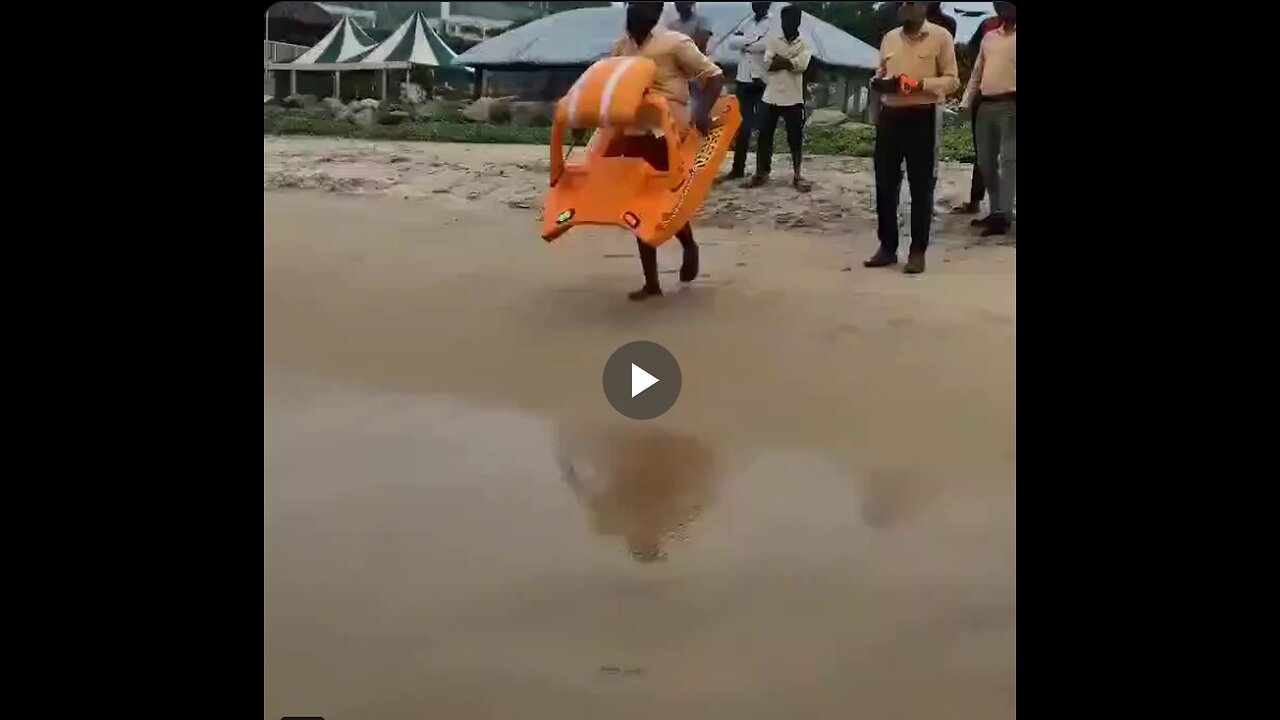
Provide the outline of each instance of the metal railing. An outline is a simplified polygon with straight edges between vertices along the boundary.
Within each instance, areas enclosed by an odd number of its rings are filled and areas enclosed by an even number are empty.
[[[264,58],[266,62],[273,63],[288,62],[305,53],[309,48],[306,46],[297,45],[273,41],[264,40]]]

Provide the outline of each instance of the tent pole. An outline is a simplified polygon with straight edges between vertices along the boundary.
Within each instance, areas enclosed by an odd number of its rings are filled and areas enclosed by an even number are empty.
[[[384,68],[381,73],[381,85],[382,95],[381,99],[384,104],[387,102],[388,86],[388,79],[389,71]]]
[[[340,71],[334,71],[334,96],[340,100],[341,100],[340,79]]]
[[[297,70],[290,70],[290,94],[297,95]]]

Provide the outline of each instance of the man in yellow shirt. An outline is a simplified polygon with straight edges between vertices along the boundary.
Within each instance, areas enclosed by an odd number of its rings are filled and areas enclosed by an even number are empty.
[[[962,104],[966,108],[978,107],[973,119],[977,160],[988,191],[991,215],[975,223],[982,226],[981,236],[1002,235],[1006,233],[1012,216],[1016,185],[1016,7],[1010,2],[994,2],[994,7],[1002,22],[999,28],[983,36],[979,52]]]
[[[710,130],[710,112],[723,87],[722,71],[703,54],[688,36],[658,26],[664,6],[663,2],[628,2],[626,8],[626,33],[614,45],[613,56],[645,56],[654,61],[656,68],[654,90],[666,98],[682,132],[691,124],[705,136]],[[611,154],[643,158],[659,171],[668,170],[667,148],[664,140],[647,131],[637,134],[629,134],[619,139],[619,145],[609,150]],[[645,286],[629,294],[630,299],[638,301],[662,294],[658,274],[656,248],[637,238]],[[699,254],[690,225],[686,224],[675,235],[682,245],[683,257],[679,280],[687,283],[697,278],[699,266]],[[690,82],[701,88],[694,106],[690,107]]]
[[[953,39],[946,29],[925,20],[929,2],[899,2],[899,16],[903,25],[885,34],[880,49],[880,61],[873,85],[884,94],[878,118],[874,152],[879,249],[864,265],[869,268],[889,266],[898,263],[898,234],[897,209],[904,158],[911,197],[911,243],[905,273],[923,273],[932,219],[935,178],[934,173],[939,102],[960,87]]]

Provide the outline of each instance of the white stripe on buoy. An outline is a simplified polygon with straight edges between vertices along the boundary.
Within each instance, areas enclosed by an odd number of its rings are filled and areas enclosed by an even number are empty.
[[[602,126],[608,126],[608,113],[613,93],[617,84],[626,70],[634,61],[634,57],[628,57],[619,62],[607,82],[604,89],[601,101],[600,112]]]

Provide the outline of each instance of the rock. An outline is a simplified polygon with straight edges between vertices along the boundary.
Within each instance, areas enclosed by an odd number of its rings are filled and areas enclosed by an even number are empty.
[[[379,116],[379,123],[386,125],[398,125],[410,118],[410,113],[399,110],[395,110],[383,114]]]
[[[365,108],[378,109],[380,106],[380,102],[375,99],[367,98],[358,101],[361,107]]]
[[[357,112],[363,108],[359,100],[354,100],[349,103],[345,106],[353,113]]]
[[[462,110],[462,116],[474,122],[504,123],[511,119],[510,101],[506,98],[491,98],[485,97],[475,101]]]
[[[365,107],[352,114],[352,120],[355,124],[365,128],[371,127],[377,122],[377,112],[372,108]]]
[[[426,102],[427,98],[426,92],[420,85],[410,82],[400,82],[400,102],[410,105],[417,105]]]
[[[451,100],[433,99],[413,106],[412,113],[416,119],[433,119],[456,118],[461,116],[462,102]]]
[[[285,107],[292,108],[308,108],[317,106],[319,103],[315,95],[301,94],[291,94],[285,98],[282,103]]]
[[[342,106],[334,115],[335,119],[341,121],[353,121],[354,114],[347,106]]]
[[[550,127],[554,117],[555,103],[549,102],[524,101],[510,103],[511,124],[522,127]]]
[[[831,108],[819,108],[814,110],[809,119],[808,124],[811,127],[820,127],[838,125],[849,119],[842,110]]]
[[[340,99],[333,97],[327,97],[320,102],[327,108],[332,116],[337,117],[342,109],[345,109],[345,105]]]

